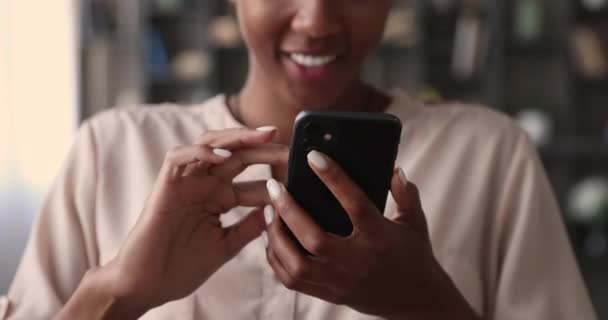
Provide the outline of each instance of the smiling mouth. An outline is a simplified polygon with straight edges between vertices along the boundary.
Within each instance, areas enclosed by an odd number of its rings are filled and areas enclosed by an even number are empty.
[[[287,53],[286,56],[292,61],[298,65],[307,68],[318,68],[326,66],[335,61],[339,56],[337,55],[318,55],[314,54],[294,53]]]

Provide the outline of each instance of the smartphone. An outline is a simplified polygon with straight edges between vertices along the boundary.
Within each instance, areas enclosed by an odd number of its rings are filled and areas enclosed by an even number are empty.
[[[307,160],[307,154],[314,149],[327,155],[339,164],[351,179],[364,191],[380,212],[384,212],[401,135],[402,122],[395,116],[383,113],[350,112],[319,110],[301,111],[295,121],[293,131],[287,178],[287,189],[301,207],[307,211],[324,230],[342,236],[349,236],[354,228],[346,212],[331,192],[311,169]]]

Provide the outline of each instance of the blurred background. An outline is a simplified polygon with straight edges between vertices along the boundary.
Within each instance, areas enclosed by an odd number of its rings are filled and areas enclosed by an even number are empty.
[[[601,319],[608,319],[608,0],[395,0],[382,43],[364,67],[364,77],[380,88],[401,87],[430,104],[446,100],[479,103],[515,117],[537,145],[550,179],[557,194],[579,263]],[[0,0],[0,293],[7,290],[41,199],[59,168],[79,123],[96,112],[111,107],[173,103],[188,104],[199,103],[216,94],[236,92],[242,84],[247,66],[246,52],[228,0],[62,0],[31,4],[16,0]]]

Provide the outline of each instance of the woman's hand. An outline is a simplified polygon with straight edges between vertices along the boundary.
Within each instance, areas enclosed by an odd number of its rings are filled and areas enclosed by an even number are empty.
[[[194,145],[176,147],[168,152],[153,188],[138,221],[117,255],[109,264],[95,271],[97,282],[103,285],[113,301],[132,309],[128,312],[116,310],[117,314],[134,316],[167,302],[185,297],[202,285],[215,271],[234,256],[249,242],[259,236],[265,227],[262,210],[255,210],[239,223],[229,227],[223,227],[220,221],[220,215],[237,206],[261,207],[269,201],[264,181],[233,183],[233,178],[250,165],[259,163],[283,165],[287,160],[289,148],[270,143],[276,130],[271,128],[257,130],[243,129],[233,129],[207,133]]]
[[[294,201],[283,186],[272,179],[267,184],[274,207],[267,206],[265,211],[268,228],[268,238],[267,259],[278,277],[286,287],[338,304],[344,304],[361,312],[382,316],[391,319],[476,319],[475,314],[438,263],[433,255],[426,222],[416,186],[407,181],[401,169],[395,171],[391,186],[391,192],[398,205],[398,212],[392,221],[384,217],[362,191],[357,187],[337,164],[321,153],[314,151],[307,156],[311,167],[337,198],[348,213],[354,228],[352,234],[345,238],[325,232]],[[285,223],[304,247],[312,256],[303,253],[286,232]],[[281,219],[274,219],[276,210]]]

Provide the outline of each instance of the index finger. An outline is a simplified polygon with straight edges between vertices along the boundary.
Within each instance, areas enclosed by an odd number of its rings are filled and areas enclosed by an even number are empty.
[[[282,220],[300,243],[306,250],[316,256],[325,257],[330,257],[340,252],[338,243],[341,239],[331,234],[324,231],[313,219],[309,214],[302,209],[290,195],[282,184],[272,178],[267,183],[267,189],[273,205]],[[267,221],[273,221],[272,217],[268,217]]]
[[[226,179],[231,179],[233,178],[242,172],[248,167],[255,164],[264,164],[274,166],[286,166],[289,155],[289,147],[277,144],[268,143],[253,147],[246,147],[234,152],[231,159],[211,169],[210,172]]]
[[[235,149],[247,146],[261,144],[269,142],[273,138],[277,131],[276,127],[267,126],[255,129],[245,128],[247,127],[239,128],[234,128],[214,131],[210,131],[204,134],[199,138],[198,143],[204,145],[208,145],[215,148],[231,149]]]
[[[350,217],[354,230],[359,229],[368,224],[370,217],[380,217],[381,214],[377,208],[372,202],[367,195],[344,171],[340,166],[327,156],[313,149],[307,156],[309,164],[312,169],[333,194]]]

